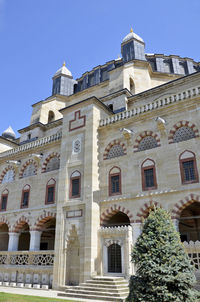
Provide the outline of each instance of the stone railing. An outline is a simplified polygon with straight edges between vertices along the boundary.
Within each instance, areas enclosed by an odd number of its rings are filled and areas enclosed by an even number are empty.
[[[191,241],[188,243],[189,242],[185,242],[183,243],[186,251],[188,254],[188,255],[191,259],[192,264],[195,266],[196,270],[200,270],[200,241],[194,241],[196,242]]]
[[[200,88],[199,86],[172,95],[167,97],[162,97],[150,103],[142,105],[143,106],[136,107],[130,110],[124,111],[101,120],[99,125],[100,127],[108,125],[135,116],[137,116],[148,111],[151,111],[158,108],[174,103],[193,97],[200,95]]]
[[[9,156],[25,151],[42,146],[61,139],[62,138],[62,134],[61,132],[48,136],[44,137],[34,141],[21,145],[20,146],[9,150],[1,153],[0,156],[0,158],[3,157]]]
[[[0,251],[0,265],[13,265],[22,266],[26,265],[41,266],[53,266],[54,260],[54,251],[48,251],[50,250],[46,251],[21,251],[7,252]]]

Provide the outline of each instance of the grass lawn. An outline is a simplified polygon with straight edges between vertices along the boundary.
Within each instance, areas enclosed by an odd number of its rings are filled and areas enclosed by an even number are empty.
[[[58,302],[77,302],[79,301],[74,301],[61,299],[49,298],[34,296],[21,295],[15,294],[9,294],[0,292],[0,302],[55,302],[53,301]]]

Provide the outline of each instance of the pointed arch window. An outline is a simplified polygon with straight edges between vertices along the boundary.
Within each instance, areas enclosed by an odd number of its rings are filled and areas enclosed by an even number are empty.
[[[79,171],[75,171],[71,174],[70,181],[70,190],[69,194],[70,198],[76,198],[80,197],[81,187],[81,175]]]
[[[196,158],[194,153],[190,151],[185,151],[180,155],[179,159],[181,178],[182,184],[186,184],[195,183],[199,181],[198,172],[196,162]]]
[[[21,208],[27,208],[29,205],[30,191],[30,187],[29,185],[25,185],[22,191],[21,202]]]
[[[1,199],[1,204],[0,211],[6,211],[7,207],[8,195],[8,190],[6,189],[2,192]]]
[[[50,179],[47,183],[46,188],[46,193],[45,204],[50,204],[55,202],[55,187],[56,183],[54,179]]]
[[[129,80],[130,92],[133,94],[135,94],[135,86],[134,82],[132,78],[129,78]]]
[[[115,195],[119,195],[122,194],[121,185],[121,169],[118,167],[114,167],[110,170],[109,175],[109,196]]]
[[[142,191],[149,190],[157,189],[157,185],[156,174],[155,162],[154,161],[150,159],[146,159],[143,163],[141,167],[142,181]]]

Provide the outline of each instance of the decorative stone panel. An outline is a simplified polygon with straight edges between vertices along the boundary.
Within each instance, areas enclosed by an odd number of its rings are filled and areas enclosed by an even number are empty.
[[[119,140],[113,140],[113,141],[109,143],[104,152],[103,157],[104,160],[116,157],[122,156],[127,154],[127,150],[125,144],[123,143]]]
[[[0,185],[2,183],[5,176],[8,172],[10,170],[14,171],[13,172],[13,181],[15,178],[15,168],[12,166],[10,165],[6,167],[3,171],[0,177]],[[8,182],[10,182],[9,180]]]
[[[195,137],[199,137],[199,132],[196,126],[192,123],[188,121],[180,121],[176,123],[170,131],[169,134],[168,138],[169,144],[176,142],[184,141]],[[181,130],[182,127],[182,132]],[[178,133],[176,132],[179,131]]]
[[[69,131],[71,131],[84,127],[86,123],[86,115],[81,116],[81,111],[79,110],[80,111],[76,111],[74,114],[74,119],[70,121],[69,122]]]
[[[34,165],[35,169],[35,171],[34,175],[38,174],[37,173],[37,164],[33,159],[29,159],[23,166],[19,174],[19,178],[22,178],[25,170],[29,165]]]
[[[151,131],[144,131],[136,138],[134,146],[134,152],[146,150],[161,146],[160,145],[160,140],[157,134]]]
[[[42,167],[42,173],[46,172],[46,169],[47,165],[52,158],[57,157],[59,160],[60,158],[60,154],[56,153],[58,152],[54,152],[48,155],[48,156],[44,161]]]

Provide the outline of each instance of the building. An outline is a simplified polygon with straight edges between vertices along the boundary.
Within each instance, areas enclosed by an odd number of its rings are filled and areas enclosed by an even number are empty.
[[[83,74],[81,78],[74,80],[71,73],[64,64],[54,75],[52,95],[46,99],[34,104],[30,124],[19,131],[20,137],[16,138],[12,128],[8,128],[0,138],[0,191],[1,195],[0,218],[0,281],[13,286],[17,283],[28,286],[52,286],[56,289],[61,288],[67,284],[78,284],[94,276],[122,276],[127,279],[135,271],[130,261],[130,251],[141,230],[141,223],[154,204],[171,211],[174,222],[197,269],[200,270],[200,194],[199,178],[200,168],[200,64],[188,58],[182,58],[176,55],[146,54],[144,41],[132,31],[121,42],[122,57],[108,62]]]

